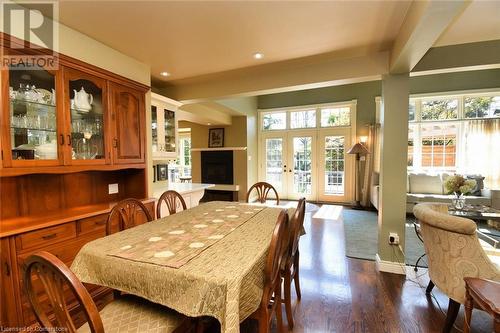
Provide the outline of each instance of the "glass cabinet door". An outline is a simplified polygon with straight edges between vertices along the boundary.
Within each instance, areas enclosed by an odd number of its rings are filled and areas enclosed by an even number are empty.
[[[105,89],[105,81],[99,78],[93,77],[89,75],[72,70],[68,70],[66,75],[68,92],[66,95],[69,99],[70,121],[70,132],[71,160],[75,162],[87,160],[101,160],[104,164],[105,156],[104,129],[104,116],[106,108]]]
[[[151,114],[152,140],[152,152],[157,152],[158,150],[158,126],[157,107],[153,105],[151,107]]]
[[[170,153],[175,153],[176,151],[175,120],[175,112],[165,109],[164,110],[164,128],[165,142],[164,151]]]
[[[54,73],[41,69],[34,70],[9,70],[10,133],[10,142],[13,165],[19,165],[21,160],[46,160],[56,164],[58,159],[58,120],[56,93],[56,77]]]

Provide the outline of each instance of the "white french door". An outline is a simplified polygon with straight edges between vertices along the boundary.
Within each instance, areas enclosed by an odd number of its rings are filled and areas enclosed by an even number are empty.
[[[352,156],[346,155],[346,151],[351,147],[351,134],[349,128],[339,128],[335,129],[323,129],[319,131],[318,146],[319,153],[318,160],[318,181],[318,200],[330,202],[349,202],[352,198],[352,193],[353,175],[352,171],[354,166]]]
[[[316,195],[317,179],[316,172],[317,168],[316,161],[316,130],[307,130],[303,131],[294,131],[288,133],[287,144],[288,161],[287,180],[287,199],[297,199],[304,197],[308,200],[316,200]]]
[[[290,133],[278,132],[272,133],[267,133],[262,136],[261,156],[263,177],[265,181],[273,185],[278,192],[281,198],[292,199],[297,199],[304,197],[309,200],[316,200],[316,170],[317,166],[315,157],[316,153],[316,131],[295,131]]]
[[[287,181],[286,177],[288,169],[287,158],[287,137],[286,133],[274,133],[270,132],[262,136],[260,151],[261,153],[260,161],[262,161],[261,168],[264,181],[268,182],[274,186],[279,194],[280,198],[287,198]]]

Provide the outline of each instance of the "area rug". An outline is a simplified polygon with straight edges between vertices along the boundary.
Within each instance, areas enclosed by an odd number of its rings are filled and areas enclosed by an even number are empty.
[[[347,257],[371,260],[375,260],[378,247],[378,230],[377,213],[373,211],[367,211],[347,209],[343,209],[342,216],[344,224],[346,255]],[[405,261],[407,265],[413,266],[424,251],[423,243],[417,237],[413,225],[414,218],[409,216],[406,220],[405,255]],[[419,263],[419,267],[428,267],[425,256]],[[400,251],[396,248],[395,257],[400,255]]]

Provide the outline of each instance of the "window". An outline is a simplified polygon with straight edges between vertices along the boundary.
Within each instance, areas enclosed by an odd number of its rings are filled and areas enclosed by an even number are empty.
[[[416,102],[414,101],[410,101],[409,106],[409,121],[414,121],[415,119],[416,106]]]
[[[179,176],[187,177],[191,176],[191,138],[190,133],[183,133],[179,135],[179,157],[177,160],[177,167]]]
[[[456,167],[456,147],[457,129],[456,125],[452,124],[435,125],[431,124],[423,124],[421,127],[421,165],[423,169],[439,169],[454,170]]]
[[[263,116],[263,130],[275,130],[286,129],[286,112],[277,112],[275,113],[265,113]]]
[[[338,108],[325,108],[321,109],[321,127],[344,126],[350,126],[350,107],[340,107]]]
[[[414,163],[413,158],[414,160],[414,141],[415,129],[415,125],[409,125],[408,136],[408,150],[407,165],[409,168],[413,167]]]
[[[302,107],[301,110],[295,107],[287,109],[267,110],[260,113],[260,131],[267,131],[276,130],[299,129],[326,128],[330,127],[351,126],[352,118],[355,114],[356,101],[351,102],[341,102],[333,104],[322,104],[315,106],[311,105]]]
[[[477,142],[473,146],[466,140],[472,128],[482,128],[486,121],[497,121],[500,117],[500,94],[497,92],[488,94],[483,93],[477,94],[469,93],[464,95],[417,98],[412,98],[409,103],[408,158],[407,166],[409,170],[422,171],[426,172],[431,171],[442,171],[475,174],[479,171],[470,169],[466,152],[479,148]]]
[[[316,110],[306,110],[304,111],[294,111],[290,112],[290,122],[291,120],[290,126],[292,129],[303,128],[315,128],[316,126]]]
[[[458,99],[434,99],[432,100],[423,100],[421,108],[421,120],[435,120],[458,119]]]
[[[477,97],[464,97],[464,112],[465,118],[477,118],[496,117],[500,117],[500,96],[481,96]]]

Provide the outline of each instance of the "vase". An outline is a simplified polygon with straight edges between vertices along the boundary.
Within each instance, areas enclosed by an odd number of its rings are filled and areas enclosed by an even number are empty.
[[[455,209],[460,210],[464,209],[465,205],[465,196],[461,193],[459,193],[455,192],[454,195],[455,195],[453,199],[452,197],[452,204]]]

